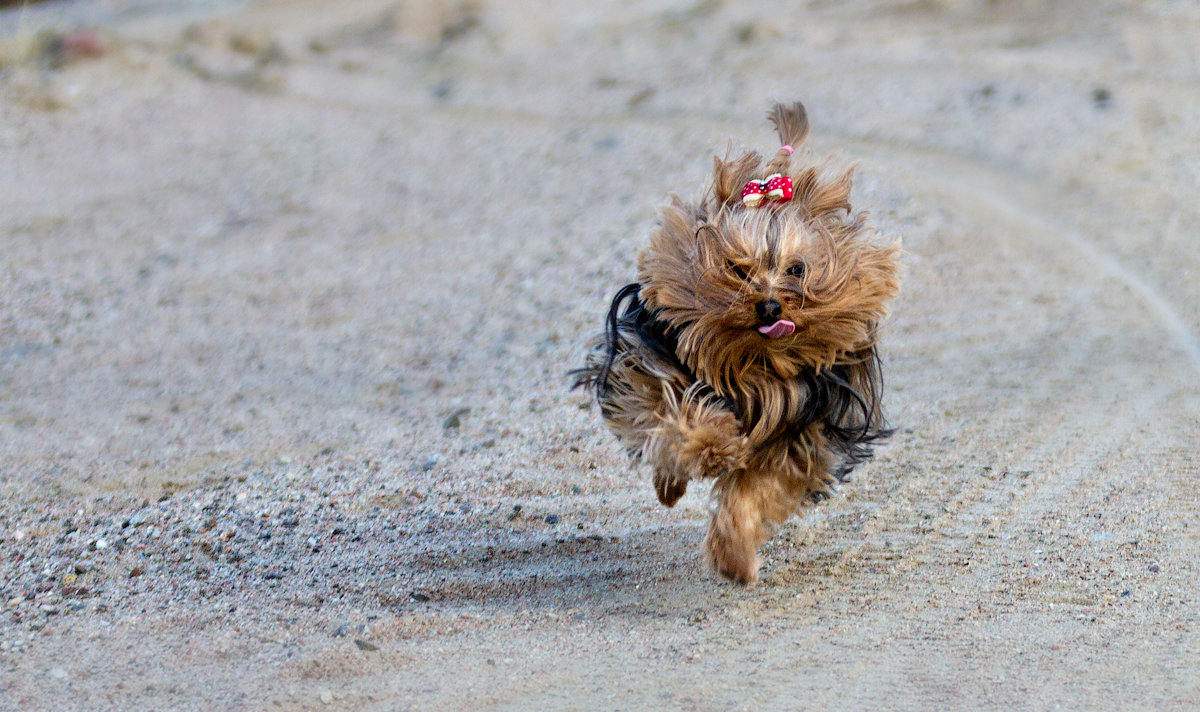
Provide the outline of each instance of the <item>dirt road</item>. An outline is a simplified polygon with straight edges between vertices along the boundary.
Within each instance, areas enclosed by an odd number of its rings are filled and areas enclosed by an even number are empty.
[[[190,25],[171,14],[125,15],[102,30],[105,56],[55,66],[9,37],[0,95],[0,709],[1194,709],[1200,706],[1200,210],[1194,198],[1200,171],[1200,11],[1187,3],[1035,2],[807,3],[542,3],[521,13],[499,3],[262,2]],[[632,276],[634,256],[666,191],[693,194],[728,139],[769,149],[768,104],[796,97],[808,104],[815,148],[859,162],[856,198],[883,231],[904,236],[907,278],[883,345],[893,439],[837,496],[788,524],[765,548],[761,583],[744,589],[714,578],[699,559],[708,501],[697,489],[670,512],[657,506],[646,473],[632,471],[586,398],[565,388],[612,292]]]

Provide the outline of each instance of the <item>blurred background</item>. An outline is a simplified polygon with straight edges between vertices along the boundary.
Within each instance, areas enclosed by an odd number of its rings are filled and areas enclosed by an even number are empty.
[[[1197,435],[1200,411],[1200,7],[1193,2],[942,0],[867,2],[287,0],[219,1],[0,2],[0,532],[4,694],[33,710],[64,688],[83,706],[106,698],[123,678],[155,681],[129,698],[145,707],[200,707],[219,688],[218,706],[382,705],[413,699],[430,708],[568,703],[607,694],[616,707],[783,707],[800,698],[819,706],[1073,705],[1147,699],[1164,709],[1196,703]],[[736,147],[775,148],[765,113],[774,100],[807,104],[815,155],[858,165],[855,200],[882,233],[904,238],[906,283],[883,342],[893,442],[835,498],[786,526],[765,549],[764,583],[749,592],[710,579],[697,557],[708,514],[702,487],[665,512],[567,379],[617,288],[634,278],[636,255],[667,193],[697,197],[716,155]]]

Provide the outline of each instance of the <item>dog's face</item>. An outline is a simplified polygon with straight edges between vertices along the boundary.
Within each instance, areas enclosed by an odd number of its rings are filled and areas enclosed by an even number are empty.
[[[813,202],[803,197],[786,205],[752,209],[731,208],[716,201],[692,207],[676,200],[664,209],[661,224],[639,259],[639,279],[646,304],[678,331],[679,357],[703,379],[730,392],[746,379],[767,375],[789,378],[804,368],[826,369],[847,355],[874,346],[877,325],[887,312],[887,302],[898,292],[898,244],[878,242],[863,220],[848,213],[849,174],[838,187],[842,197],[820,214],[812,214]]]

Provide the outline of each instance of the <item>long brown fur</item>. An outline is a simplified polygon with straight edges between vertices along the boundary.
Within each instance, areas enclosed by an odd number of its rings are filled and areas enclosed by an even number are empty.
[[[705,544],[709,562],[722,574],[743,584],[757,579],[758,549],[774,529],[807,503],[826,497],[857,463],[870,456],[872,444],[888,434],[880,408],[882,381],[876,349],[879,328],[899,287],[899,243],[877,238],[863,215],[850,209],[852,169],[833,173],[801,146],[810,128],[802,104],[776,105],[769,114],[783,143],[795,147],[795,155],[782,149],[767,164],[758,152],[715,160],[712,184],[695,203],[673,197],[662,209],[659,224],[639,256],[637,280],[619,292],[610,309],[608,327],[577,374],[577,384],[594,388],[606,423],[635,459],[653,466],[655,492],[664,506],[674,506],[692,480],[712,479],[716,507]],[[791,201],[747,209],[739,198],[743,184],[775,172],[792,176],[795,194]],[[758,310],[770,300],[780,304],[782,318],[796,325],[792,335],[769,339],[757,330],[765,324]]]

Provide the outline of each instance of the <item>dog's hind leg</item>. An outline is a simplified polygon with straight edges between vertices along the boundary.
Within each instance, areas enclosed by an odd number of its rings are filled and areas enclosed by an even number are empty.
[[[714,493],[718,501],[718,507],[713,516],[705,542],[708,561],[717,572],[738,583],[747,584],[757,580],[759,564],[757,548],[767,537],[759,504],[759,497],[750,482],[751,474],[744,471],[727,481],[719,481]]]
[[[817,496],[826,496],[835,479],[830,473],[830,454],[822,448],[823,441],[818,433],[808,432],[801,439],[756,450],[747,467],[717,480],[713,493],[718,504],[705,543],[709,561],[718,572],[742,584],[756,580],[759,564],[757,550],[785,521]]]

